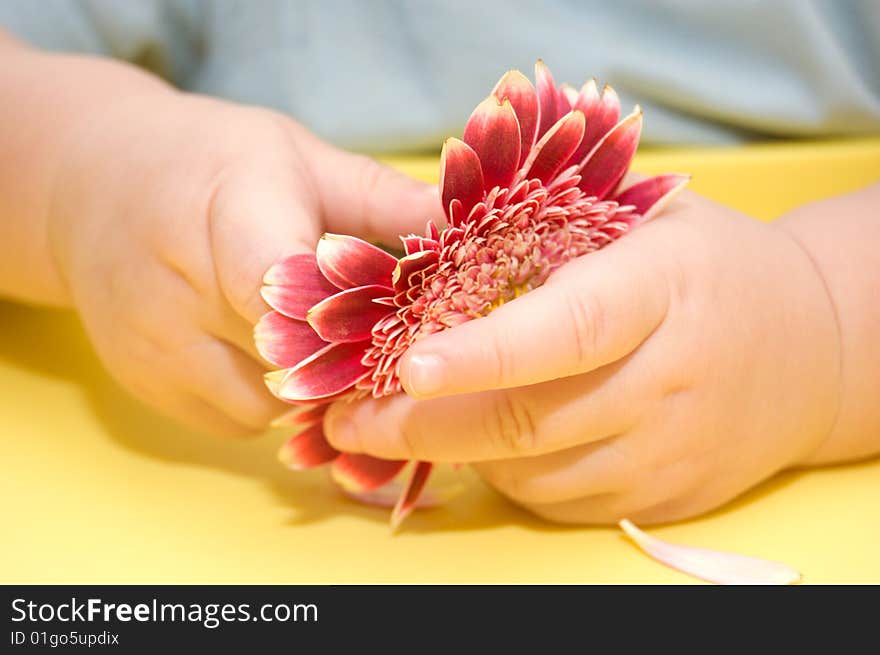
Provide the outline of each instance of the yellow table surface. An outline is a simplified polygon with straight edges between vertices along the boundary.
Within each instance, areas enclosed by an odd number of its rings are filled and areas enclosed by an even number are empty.
[[[682,583],[690,579],[648,560],[613,528],[565,528],[545,524],[514,508],[470,476],[467,490],[445,507],[415,514],[396,536],[389,533],[386,511],[356,505],[331,488],[323,472],[289,473],[274,460],[279,433],[246,443],[194,435],[151,413],[121,391],[102,370],[73,314],[3,303],[0,314],[0,583],[329,583],[406,582],[473,583]],[[699,519],[653,530],[660,537],[786,561],[803,572],[805,583],[880,582],[880,460],[847,466],[786,474],[768,482],[731,505]],[[635,168],[647,172],[680,171],[693,173],[692,189],[766,220],[801,203],[860,188],[880,178],[880,140],[764,145],[736,149],[668,150],[640,153]],[[392,161],[416,177],[436,180],[436,159]]]

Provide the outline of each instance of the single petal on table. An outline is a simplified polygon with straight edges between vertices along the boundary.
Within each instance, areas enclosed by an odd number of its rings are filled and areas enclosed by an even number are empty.
[[[801,580],[801,574],[789,566],[778,562],[730,553],[673,544],[649,535],[638,528],[625,518],[618,525],[640,549],[654,559],[674,569],[712,583],[731,585],[784,585],[795,584]]]
[[[370,339],[373,326],[381,319],[394,311],[386,305],[373,302],[380,298],[386,298],[394,294],[391,290],[383,286],[372,285],[349,289],[338,293],[324,300],[310,309],[307,315],[308,324],[325,342],[355,342]]]
[[[276,366],[283,368],[293,367],[319,350],[328,345],[306,322],[288,317],[276,311],[272,311],[263,315],[254,327],[254,339],[257,350],[263,358]]]
[[[391,273],[396,265],[397,259],[383,250],[363,240],[353,236],[325,233],[319,241],[316,250],[317,266],[326,278],[341,289],[371,285],[379,285],[390,286]]]

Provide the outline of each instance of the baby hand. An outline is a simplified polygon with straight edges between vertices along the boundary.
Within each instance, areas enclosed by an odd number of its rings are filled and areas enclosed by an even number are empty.
[[[261,379],[266,367],[253,346],[252,326],[267,309],[258,295],[263,273],[279,258],[300,251],[311,251],[323,230],[396,241],[396,234],[422,228],[426,219],[437,216],[439,205],[435,191],[363,157],[346,154],[320,141],[290,119],[266,110],[233,105],[194,96],[163,92],[119,102],[71,138],[53,198],[49,229],[54,252],[74,303],[104,364],[124,386],[157,408],[196,427],[214,433],[245,433],[261,430],[285,407],[269,395]]]
[[[805,251],[779,226],[762,224],[694,194],[686,192],[658,218],[602,250],[573,261],[555,273],[545,285],[479,319],[415,343],[401,364],[401,378],[408,395],[334,406],[325,422],[333,446],[386,458],[472,463],[481,476],[505,495],[543,517],[562,522],[606,523],[629,517],[642,523],[674,520],[711,510],[779,471],[805,461],[822,443],[834,422],[839,382],[839,344],[834,312],[822,279]]]

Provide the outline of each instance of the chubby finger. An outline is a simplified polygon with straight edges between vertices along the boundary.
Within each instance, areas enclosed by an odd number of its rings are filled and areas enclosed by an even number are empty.
[[[645,389],[645,375],[638,379],[629,367],[617,364],[583,376],[521,388],[493,391],[420,401],[402,394],[382,399],[335,404],[325,418],[325,431],[330,442],[340,450],[360,452],[387,459],[414,459],[438,462],[469,462],[533,456],[572,447],[624,432],[638,421],[649,395]]]
[[[634,469],[632,462],[628,461],[616,446],[621,437],[614,436],[602,440],[539,456],[479,462],[473,464],[474,469],[487,483],[512,500],[520,504],[556,504],[591,496],[622,492],[630,485]]]
[[[296,169],[286,168],[282,159],[273,165],[260,163],[248,168],[235,168],[219,181],[209,211],[210,240],[217,280],[222,292],[232,309],[252,325],[268,310],[260,295],[263,276],[268,269],[283,257],[300,252],[312,252],[321,232],[317,206],[310,201],[311,193],[300,187]]]
[[[312,164],[310,168],[323,209],[323,218],[328,231],[354,235],[370,240],[377,240],[394,247],[400,247],[399,236],[411,233],[423,234],[427,220],[432,220],[439,226],[446,224],[437,187],[414,179],[371,158],[346,152],[312,138],[307,153]]]
[[[655,262],[657,253],[651,251],[650,241],[635,233],[603,250],[574,260],[556,272],[545,285],[495,310],[487,316],[430,336],[414,344],[400,362],[400,377],[405,390],[413,397],[426,398],[484,390],[524,386],[590,371],[621,358],[635,350],[661,323],[666,313],[669,297],[668,287]]]

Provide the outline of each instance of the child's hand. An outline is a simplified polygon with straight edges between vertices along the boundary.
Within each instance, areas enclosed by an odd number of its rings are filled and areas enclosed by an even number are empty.
[[[714,508],[778,471],[804,462],[823,442],[835,421],[840,383],[839,336],[829,292],[811,258],[782,227],[762,224],[693,194],[685,194],[660,217],[603,250],[576,260],[553,275],[546,285],[480,319],[429,337],[415,345],[403,360],[400,374],[408,395],[333,407],[325,423],[333,445],[382,457],[473,463],[480,475],[507,496],[545,518],[568,522],[608,523],[627,516],[641,522],[674,520]]]
[[[159,409],[209,432],[240,433],[262,429],[285,408],[267,392],[262,381],[263,365],[253,346],[252,325],[267,309],[258,295],[263,273],[279,258],[298,251],[311,251],[324,230],[395,241],[398,233],[423,228],[425,221],[441,213],[435,191],[364,158],[346,154],[327,146],[290,120],[272,112],[167,92],[153,92],[117,102],[70,137],[58,173],[48,227],[55,255],[71,297],[102,360],[123,385]]]

